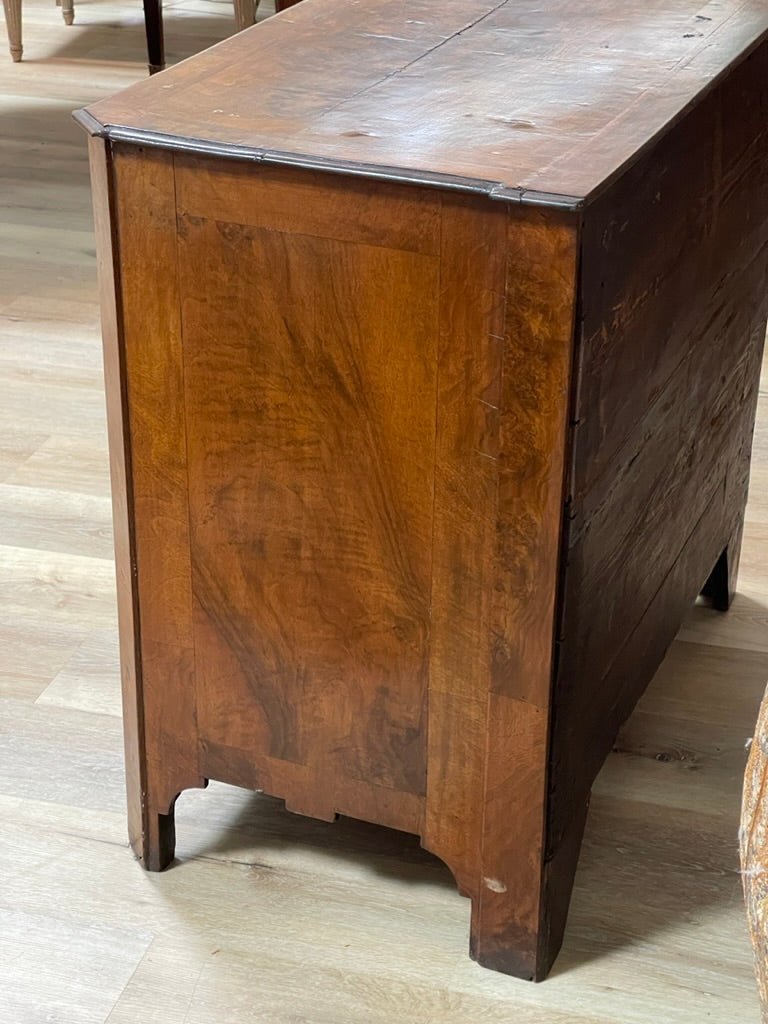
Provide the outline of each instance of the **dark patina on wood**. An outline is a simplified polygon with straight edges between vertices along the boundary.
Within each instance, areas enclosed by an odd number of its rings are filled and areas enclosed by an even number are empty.
[[[344,5],[305,0],[301,5],[78,116],[91,134],[114,489],[131,841],[146,867],[161,870],[173,856],[173,804],[180,791],[212,778],[268,791],[294,811],[330,820],[339,812],[415,833],[448,864],[472,905],[472,955],[488,967],[527,978],[545,977],[561,943],[592,782],[621,724],[655,671],[687,608],[701,590],[724,610],[735,585],[768,292],[768,11],[761,0],[659,0],[642,5],[482,0]]]

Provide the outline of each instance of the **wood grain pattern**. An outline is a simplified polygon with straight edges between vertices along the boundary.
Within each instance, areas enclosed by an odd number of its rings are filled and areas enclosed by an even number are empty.
[[[422,843],[450,866],[461,892],[476,896],[481,859],[482,814],[491,654],[491,580],[495,558],[502,359],[505,339],[504,315],[506,280],[507,212],[478,201],[444,197],[442,204],[439,349],[437,355],[438,378],[429,683],[428,774]]]
[[[179,137],[272,161],[326,162],[340,170],[400,176],[408,172],[474,181],[480,190],[508,189],[585,198],[605,184],[657,134],[679,118],[696,97],[768,32],[768,13],[762,0],[649,0],[640,8],[594,0],[579,4],[558,0],[537,7],[528,0],[447,0],[437,6],[429,0],[415,0],[399,8],[384,0],[332,7],[310,0],[227,41],[223,47],[167,72],[163,90],[143,82],[121,96],[93,105],[90,113],[114,136],[124,126],[139,134],[161,133],[169,146]]]
[[[729,316],[739,312],[748,324],[760,279],[768,190],[760,156],[767,135],[759,98],[768,68],[768,47],[762,46],[686,116],[676,131],[663,140],[585,215],[585,234],[596,257],[584,264],[584,289],[592,298],[584,310],[582,374],[574,471],[574,499],[579,501],[592,490],[606,466],[614,466],[620,446],[630,443],[639,418],[663,404],[663,392],[686,359],[695,365],[707,348],[700,348],[703,331],[721,335],[730,329]],[[664,224],[666,245],[659,247],[658,225]],[[632,261],[613,257],[631,248]],[[679,307],[680,294],[697,297]],[[631,388],[632,402],[619,398]]]
[[[587,210],[584,226],[583,315],[579,345],[580,371],[569,487],[569,535],[552,740],[548,850],[554,866],[576,857],[591,785],[616,735],[671,641],[684,610],[703,587],[723,609],[728,606],[737,567],[766,312],[768,194],[758,155],[768,140],[757,97],[764,89],[768,50],[764,45],[681,122],[678,131],[662,142]]]
[[[367,181],[345,180],[327,175],[297,174],[295,170],[274,168],[255,174],[253,166],[185,156],[176,160],[177,203],[179,216],[189,218],[203,217],[225,223],[243,223],[252,228],[279,232],[284,235],[297,234],[437,256],[440,252],[440,206],[434,194],[422,189],[402,189],[381,183],[374,187]]]
[[[380,10],[376,0],[365,6],[325,14],[325,37],[343,72],[326,91],[306,92],[313,64],[278,117],[268,89],[257,106],[213,110],[246,122],[201,141],[189,98],[218,98],[221,78],[236,85],[239,42],[192,63],[182,76],[131,94],[137,113],[112,139],[172,128],[179,136],[117,146],[117,220],[135,516],[143,687],[153,731],[145,746],[150,799],[170,837],[172,796],[196,774],[267,790],[296,811],[329,821],[342,812],[415,832],[448,863],[472,904],[472,955],[487,966],[525,978],[544,978],[560,946],[593,780],[621,725],[661,660],[687,608],[703,588],[721,608],[729,604],[738,559],[766,305],[768,241],[766,18],[751,2],[713,7],[696,34],[684,31],[694,14],[683,0],[631,16],[602,12],[606,38],[628,25],[622,60],[636,71],[607,97],[598,79],[605,68],[585,34],[584,12],[569,12],[564,27],[526,3],[446,5],[396,39],[376,34],[368,64],[340,45]],[[471,176],[481,159],[503,155],[497,126],[460,136],[454,86],[476,67],[475,102],[494,103],[522,39],[534,38],[538,73],[520,78],[520,98],[536,99],[542,120],[562,113],[564,123],[516,152],[515,174],[532,170],[568,199],[498,189]],[[298,63],[319,7],[310,1],[272,24]],[[284,156],[247,148],[278,126],[312,153],[290,168],[269,166]],[[389,131],[408,107],[416,114],[403,136],[424,176],[395,173],[403,158]],[[370,164],[345,164],[357,138],[365,139]],[[395,75],[377,79],[404,50],[411,56]],[[503,42],[503,61],[478,60],[479,53]],[[427,106],[434,130],[430,137],[417,126]]]
[[[102,333],[104,352],[104,372],[108,417],[118,611],[120,626],[120,650],[128,812],[128,831],[131,844],[135,850],[143,850],[147,826],[142,796],[146,789],[146,752],[144,732],[143,698],[141,690],[141,654],[138,644],[137,621],[137,596],[134,583],[135,545],[132,509],[133,504],[129,430],[124,415],[126,377],[120,323],[117,258],[113,242],[115,212],[109,149],[102,140],[91,138],[89,142],[89,152],[97,250]]]
[[[465,954],[470,905],[455,892],[447,871],[404,833],[343,819],[332,825],[284,812],[281,801],[217,783],[184,794],[176,806],[179,868],[146,878],[126,850],[120,728],[102,708],[121,685],[109,644],[88,640],[114,631],[114,568],[100,543],[94,557],[69,552],[79,527],[76,495],[108,495],[101,360],[85,147],[68,110],[144,75],[140,5],[132,9],[107,0],[88,6],[88,25],[65,32],[50,0],[24,0],[28,66],[0,61],[0,180],[0,406],[0,473],[9,484],[5,521],[11,524],[17,498],[21,530],[0,544],[0,786],[2,903],[7,925],[1,931],[0,1018],[24,1024],[52,1015],[69,1023],[220,1024],[262,1017],[276,1024],[295,1024],[296,1017],[345,1024],[391,1024],[392,1020],[498,1024],[649,1024],[756,1024],[760,1017],[734,843],[745,753],[767,677],[766,391],[763,386],[738,595],[727,616],[701,603],[689,611],[686,624],[596,781],[565,942],[550,983],[534,987],[477,967]],[[231,7],[184,0],[165,12],[172,60],[231,32]]]
[[[133,530],[130,564],[122,551],[117,555],[123,574],[130,575],[135,597],[133,631],[142,651],[137,686],[140,710],[135,737],[127,731],[127,743],[138,743],[146,774],[142,781],[143,818],[141,842],[134,834],[134,849],[152,871],[162,869],[173,856],[172,807],[178,793],[186,787],[203,784],[198,771],[193,673],[194,655],[187,506],[186,451],[178,295],[175,283],[175,217],[172,157],[161,153],[143,155],[130,150],[117,153],[114,165],[116,203],[113,229],[118,233],[121,257],[119,283],[121,319],[119,341],[124,393],[121,417],[130,437],[128,507]],[[123,633],[132,626],[120,624]],[[122,452],[113,449],[116,460]]]
[[[496,545],[492,597],[492,651],[483,806],[481,884],[473,906],[472,953],[482,964],[519,976],[540,980],[545,976],[558,949],[541,946],[542,884],[547,788],[547,757],[561,541],[565,506],[564,490],[579,246],[578,221],[547,211],[537,211],[525,216],[510,216],[508,228],[505,339],[500,392],[500,446]],[[506,808],[516,806],[515,829],[510,829]]]
[[[309,186],[292,175],[266,173],[220,180],[210,217],[185,214],[180,221],[179,252],[189,456],[191,543],[196,611],[199,730],[203,739],[271,759],[270,777],[279,794],[280,762],[303,766],[316,781],[292,807],[327,818],[347,779],[423,796],[426,765],[424,742],[433,496],[437,258],[410,250],[419,224],[436,221],[437,197],[419,194],[390,210],[387,228],[349,231],[342,218],[327,217],[328,236],[320,234],[322,210],[345,202],[334,182],[300,227],[295,191]],[[182,203],[186,203],[195,168],[180,167]],[[217,219],[236,202],[240,202],[240,223]],[[402,222],[405,249],[390,248]],[[419,202],[426,208],[414,219],[408,214]],[[252,203],[255,224],[242,223]],[[230,185],[229,202],[219,198]]]

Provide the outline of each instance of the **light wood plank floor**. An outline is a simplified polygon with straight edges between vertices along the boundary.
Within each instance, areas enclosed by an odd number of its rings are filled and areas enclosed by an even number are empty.
[[[744,749],[768,675],[768,395],[763,391],[740,596],[728,616],[696,607],[597,784],[565,945],[551,980],[536,987],[480,969],[467,958],[469,903],[457,895],[447,871],[407,837],[351,821],[328,826],[287,814],[278,801],[217,785],[182,796],[178,810],[180,864],[159,877],[142,873],[125,842],[113,567],[98,316],[85,141],[69,112],[144,75],[141,6],[78,0],[76,26],[66,29],[52,0],[24,0],[26,62],[16,66],[0,55],[0,819],[0,1023],[5,1024],[250,1024],[482,1024],[683,1024],[756,1024],[759,1017],[740,895],[736,837]],[[165,25],[172,60],[188,55],[231,32],[232,6],[207,0],[168,0]]]

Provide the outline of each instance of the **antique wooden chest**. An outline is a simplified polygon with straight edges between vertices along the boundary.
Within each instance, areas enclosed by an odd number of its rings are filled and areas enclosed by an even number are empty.
[[[341,813],[411,832],[448,864],[473,907],[471,954],[488,967],[526,978],[544,978],[559,948],[593,780],[619,728],[657,667],[687,608],[702,591],[726,609],[736,575],[768,291],[768,6],[761,0],[650,0],[638,6],[606,0],[408,0],[309,1],[77,116],[90,133],[101,281],[118,568],[131,841],[146,868],[160,870],[174,857],[173,806],[179,792],[213,778],[279,795],[293,811],[329,820]]]

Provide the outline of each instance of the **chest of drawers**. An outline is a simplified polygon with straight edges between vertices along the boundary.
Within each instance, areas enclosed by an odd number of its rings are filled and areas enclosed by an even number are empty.
[[[173,804],[179,792],[213,778],[279,795],[291,810],[325,819],[346,814],[414,833],[448,864],[472,905],[472,956],[489,967],[526,978],[545,977],[561,941],[592,781],[624,720],[665,654],[686,609],[702,590],[724,609],[735,582],[768,294],[768,13],[762,0],[656,0],[641,4],[465,0],[461,3],[305,0],[299,6],[77,116],[90,133],[100,266],[118,570],[131,841],[146,868],[161,870],[174,855]]]

